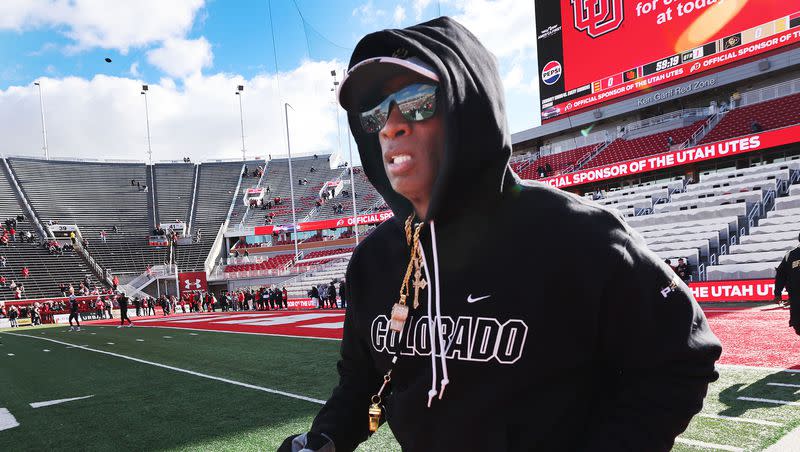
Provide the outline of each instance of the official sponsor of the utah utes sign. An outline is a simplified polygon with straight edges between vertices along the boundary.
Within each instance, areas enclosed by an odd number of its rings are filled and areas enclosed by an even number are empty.
[[[562,65],[557,61],[549,61],[544,67],[542,71],[542,81],[547,85],[552,85],[556,83],[561,77],[562,73]]]
[[[624,9],[623,0],[571,0],[573,7],[574,25],[577,30],[584,31],[592,38],[597,38],[619,28],[624,20]]]

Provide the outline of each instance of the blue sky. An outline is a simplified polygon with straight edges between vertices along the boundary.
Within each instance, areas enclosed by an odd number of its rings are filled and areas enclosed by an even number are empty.
[[[144,107],[139,93],[142,82],[150,85],[149,100],[154,158],[171,159],[189,155],[195,158],[234,158],[241,155],[238,100],[233,94],[236,85],[245,84],[244,97],[246,151],[250,156],[281,155],[285,146],[281,101],[289,101],[297,110],[294,120],[309,127],[291,138],[301,152],[338,151],[336,115],[330,91],[330,68],[341,73],[357,40],[365,34],[378,29],[406,26],[444,14],[455,17],[474,31],[498,58],[509,102],[509,120],[513,132],[534,126],[537,114],[536,71],[532,2],[517,0],[414,0],[408,1],[368,0],[323,1],[319,0],[135,0],[25,0],[0,3],[0,115],[14,119],[0,126],[0,133],[11,138],[0,146],[0,154],[40,155],[42,146],[38,92],[32,84],[40,80],[44,98],[49,150],[53,156],[99,158],[142,158]],[[278,77],[275,69],[274,32]],[[344,133],[344,120],[341,116],[339,126]],[[274,29],[270,29],[270,5]]]

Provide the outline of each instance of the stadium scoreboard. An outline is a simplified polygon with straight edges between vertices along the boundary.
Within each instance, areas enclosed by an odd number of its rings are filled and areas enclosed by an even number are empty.
[[[536,0],[536,36],[540,75],[541,115],[543,121],[609,102],[634,93],[730,64],[773,50],[800,42],[800,2],[767,0]]]

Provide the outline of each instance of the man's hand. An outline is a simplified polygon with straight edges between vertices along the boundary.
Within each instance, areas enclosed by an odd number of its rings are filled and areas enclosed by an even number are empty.
[[[332,440],[325,435],[311,432],[301,435],[293,435],[285,439],[276,452],[310,452],[314,451],[325,452],[335,452],[335,448]]]

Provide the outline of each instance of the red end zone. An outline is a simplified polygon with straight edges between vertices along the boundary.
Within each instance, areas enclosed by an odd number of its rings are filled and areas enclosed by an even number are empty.
[[[704,307],[705,312],[712,330],[723,344],[723,353],[718,363],[749,366],[800,369],[800,339],[788,325],[789,311],[774,305],[751,308],[743,308],[732,305],[720,307]],[[165,317],[160,316],[136,318],[132,317],[137,327],[163,327],[225,332],[333,339],[341,339],[344,317],[344,310],[308,310],[285,312],[261,312],[257,311],[177,314]],[[90,323],[110,325],[118,324],[116,319]]]

